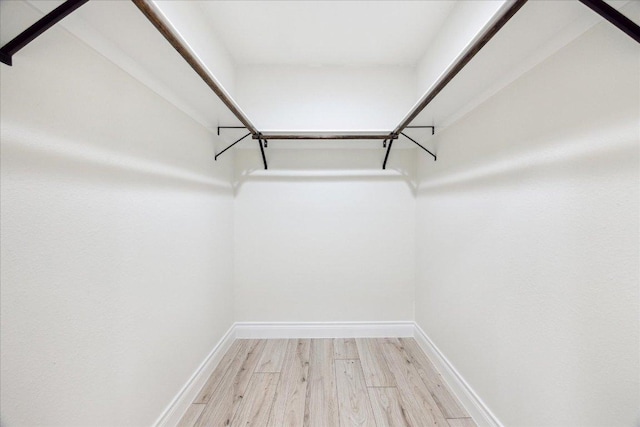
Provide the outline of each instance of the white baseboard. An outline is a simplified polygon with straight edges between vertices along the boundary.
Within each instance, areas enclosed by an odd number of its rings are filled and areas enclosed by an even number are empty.
[[[229,349],[235,338],[234,325],[232,325],[197,369],[167,407],[154,424],[155,427],[173,426],[177,426],[180,420],[188,408],[195,399],[207,380],[218,365],[225,354]]]
[[[296,338],[350,338],[359,337],[363,338],[384,337],[414,337],[414,321],[395,321],[393,322],[239,322],[235,324],[235,333],[237,338],[285,338],[289,339]]]
[[[414,322],[415,339],[418,344],[435,366],[439,373],[463,406],[474,420],[479,427],[503,427],[503,425],[450,362],[419,326]]]

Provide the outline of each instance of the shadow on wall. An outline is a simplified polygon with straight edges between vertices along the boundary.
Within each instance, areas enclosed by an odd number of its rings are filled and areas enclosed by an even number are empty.
[[[561,178],[567,174],[566,165],[572,164],[572,173],[588,178],[599,177],[599,170],[611,174],[611,165],[618,165],[612,169],[619,173],[636,168],[638,152],[637,141],[633,136],[637,129],[637,125],[629,121],[622,120],[606,126],[563,135],[552,138],[545,134],[520,139],[522,142],[500,151],[489,149],[485,152],[477,153],[461,161],[459,153],[451,154],[457,161],[453,163],[447,161],[449,148],[445,143],[441,149],[442,161],[435,165],[428,165],[423,170],[422,181],[419,185],[418,194],[458,191],[466,191],[484,188],[488,186],[519,185],[528,180],[553,180]],[[617,138],[611,137],[617,134]]]
[[[104,147],[101,141],[82,141],[40,133],[8,123],[3,123],[2,134],[3,168],[6,173],[28,174],[33,173],[46,173],[64,180],[77,181],[80,177],[85,184],[106,185],[113,183],[129,186],[186,189],[227,194],[232,190],[234,195],[238,194],[243,184],[250,181],[277,182],[384,182],[403,181],[415,197],[418,190],[417,169],[417,158],[423,154],[417,149],[399,149],[392,150],[386,170],[381,169],[385,153],[385,149],[267,149],[268,170],[263,170],[260,150],[240,149],[235,153],[235,173],[230,183],[230,164],[224,164],[234,157],[213,162],[213,153],[200,146],[194,148],[202,151],[203,158],[196,167],[184,168],[180,160],[139,155],[133,151],[127,152]]]
[[[392,153],[393,158],[389,163],[386,171],[382,169],[385,152],[379,149],[352,149],[348,150],[318,149],[277,149],[267,151],[268,170],[264,170],[259,150],[238,150],[235,155],[235,176],[233,182],[234,194],[238,195],[244,183],[251,181],[276,182],[354,182],[358,181],[377,182],[403,181],[415,197],[417,190],[416,158],[418,154],[415,149],[409,149],[397,150]]]
[[[183,190],[188,189],[195,191],[229,194],[231,189],[229,181],[230,176],[228,167],[211,167],[208,171],[200,167],[188,169],[175,162],[171,164],[160,159],[151,159],[100,147],[94,144],[60,138],[10,126],[4,124],[2,131],[3,172],[19,175],[37,174],[41,176],[47,175],[71,182],[81,181],[86,184],[101,185],[114,184],[139,187]]]

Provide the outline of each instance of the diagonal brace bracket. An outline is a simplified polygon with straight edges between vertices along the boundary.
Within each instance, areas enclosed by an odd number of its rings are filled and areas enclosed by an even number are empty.
[[[261,133],[259,133],[253,136],[258,136],[257,140],[260,149],[264,167],[267,171],[268,167],[264,148],[265,149],[268,145],[267,141]],[[225,152],[246,138],[253,134],[249,132],[235,141],[220,152],[215,155],[215,159],[217,162],[217,158]],[[217,134],[220,135],[220,129],[248,129],[243,126],[217,126]]]
[[[382,169],[385,171],[391,149],[392,148],[393,140],[398,138],[398,134],[391,134],[388,139],[383,140],[383,148],[387,148],[384,160]],[[434,157],[434,161],[438,160],[435,154],[434,154],[416,141],[407,135],[402,132],[399,133],[414,143]],[[407,128],[412,128],[431,129],[431,135],[435,135],[435,126],[407,126]]]
[[[430,154],[434,159],[434,161],[437,161],[437,157],[436,155],[409,136],[402,132],[399,133],[417,145],[423,150]]]
[[[216,154],[214,158],[214,160],[218,161],[217,160],[217,158],[225,152],[241,141],[248,137],[250,134],[251,136],[251,132],[249,132],[228,146],[219,153]]]

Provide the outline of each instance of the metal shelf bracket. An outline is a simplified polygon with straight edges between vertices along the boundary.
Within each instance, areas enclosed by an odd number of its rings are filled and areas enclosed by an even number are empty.
[[[268,168],[267,162],[264,150],[267,146],[267,140],[263,137],[261,133],[257,133],[258,137],[257,141],[260,148],[262,158],[265,170],[269,169]],[[221,151],[215,155],[214,159],[216,162],[218,157],[241,141],[253,134],[249,132],[232,143]],[[220,129],[247,129],[246,127],[240,126],[217,126],[217,134],[220,135]]]
[[[383,141],[383,148],[387,148],[384,160],[382,169],[385,171],[388,160],[390,152],[392,147],[393,139],[397,139],[398,134],[392,134],[391,136],[396,137]],[[429,150],[409,136],[402,132],[398,133],[405,137],[417,145],[423,150],[430,154],[434,159],[435,162],[437,160],[437,156]],[[435,135],[435,126],[406,126],[406,129],[417,129],[415,128],[424,129],[431,129],[431,135]]]

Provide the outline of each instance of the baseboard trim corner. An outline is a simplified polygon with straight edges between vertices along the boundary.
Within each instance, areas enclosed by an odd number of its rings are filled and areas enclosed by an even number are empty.
[[[391,321],[389,322],[236,322],[235,327],[236,338],[259,338],[266,339],[285,338],[289,339],[298,338],[359,338],[394,337],[414,337],[414,321]]]
[[[504,427],[504,426],[466,381],[417,323],[414,323],[415,339],[418,344],[435,366],[437,370],[455,395],[479,427]]]
[[[178,425],[180,420],[188,408],[195,399],[207,380],[218,365],[223,357],[229,349],[235,338],[235,325],[232,325],[218,342],[182,388],[152,426],[157,427],[173,427]]]

